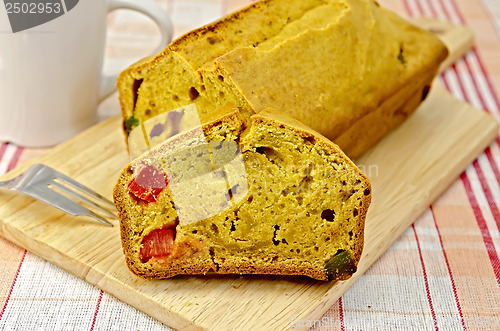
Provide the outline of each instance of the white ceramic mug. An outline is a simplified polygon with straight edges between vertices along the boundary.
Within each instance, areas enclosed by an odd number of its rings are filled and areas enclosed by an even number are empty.
[[[107,22],[107,14],[111,11],[120,8],[132,9],[148,16],[159,26],[162,33],[162,40],[155,52],[160,51],[172,38],[172,24],[166,12],[151,0],[62,0],[3,0],[5,7],[0,2],[0,141],[9,141],[20,145],[32,147],[53,145],[65,140],[96,122],[98,103],[115,90],[116,76],[104,76],[102,70]],[[59,17],[48,19],[39,15],[50,10],[52,17],[57,10]],[[29,28],[24,26],[38,24],[36,19],[48,22]],[[29,16],[29,10],[33,10],[33,16]],[[34,8],[32,2],[39,6]]]

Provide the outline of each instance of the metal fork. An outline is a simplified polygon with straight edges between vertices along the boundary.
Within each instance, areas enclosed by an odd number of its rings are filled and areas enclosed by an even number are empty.
[[[57,208],[73,216],[82,215],[91,217],[108,226],[113,226],[109,221],[91,210],[86,208],[74,201],[52,189],[55,188],[73,197],[78,200],[91,206],[112,218],[116,219],[117,216],[104,208],[106,207],[115,209],[113,203],[99,194],[54,169],[42,164],[34,164],[27,169],[24,173],[8,181],[0,181],[0,188],[6,187],[10,190],[18,191]],[[82,192],[94,198],[99,204],[88,199],[76,191]]]

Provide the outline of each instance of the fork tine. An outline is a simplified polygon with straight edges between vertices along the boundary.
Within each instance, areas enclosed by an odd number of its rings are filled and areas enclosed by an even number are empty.
[[[117,216],[109,211],[105,209],[96,203],[92,201],[91,201],[85,197],[61,184],[55,181],[49,184],[53,186],[76,198],[81,200],[86,203],[94,207],[107,215],[114,218],[115,219],[117,219]]]
[[[73,216],[79,215],[83,215],[92,217],[104,224],[108,226],[113,227],[113,226],[110,222],[89,210],[66,197],[52,190],[47,187],[43,188],[39,187],[33,187],[28,191],[21,191],[24,193],[34,198],[47,204],[57,208]]]
[[[115,209],[115,205],[109,200],[98,193],[81,184],[73,179],[54,169],[52,169],[56,175],[55,179],[56,178],[64,182],[69,185],[71,185],[92,196],[99,199],[109,207]]]
[[[91,217],[108,226],[113,227],[113,225],[111,223],[101,216],[89,210],[87,210],[87,213],[81,215],[85,215]]]

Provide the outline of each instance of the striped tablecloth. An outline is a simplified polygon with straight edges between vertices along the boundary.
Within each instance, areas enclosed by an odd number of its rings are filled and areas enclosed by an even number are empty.
[[[453,184],[327,312],[321,319],[314,321],[290,320],[291,326],[312,326],[314,330],[500,330],[500,209],[500,137],[458,177]],[[0,330],[167,330],[167,327],[144,314],[7,241],[0,238]],[[440,77],[442,82],[456,97],[484,110],[500,120],[500,0],[380,0],[381,4],[408,17],[427,16],[470,26],[476,33],[476,47]],[[107,52],[106,71],[116,72],[153,49],[159,38],[155,25],[142,16],[125,11],[118,11],[110,15]],[[250,0],[156,0],[170,14],[175,24],[175,35],[179,35],[247,4]],[[0,142],[0,174],[44,151]],[[116,94],[100,105],[100,113],[104,117],[120,112]]]

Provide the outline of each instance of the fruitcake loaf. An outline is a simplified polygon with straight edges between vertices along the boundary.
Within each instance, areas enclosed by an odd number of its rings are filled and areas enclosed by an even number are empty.
[[[371,199],[371,189],[369,181],[350,159],[332,142],[299,122],[278,111],[265,110],[253,116],[247,121],[238,108],[233,106],[226,109],[203,124],[200,130],[188,130],[178,134],[136,159],[122,171],[114,189],[114,200],[119,213],[122,244],[127,264],[131,271],[140,277],[153,279],[185,274],[205,274],[211,272],[223,274],[250,274],[303,275],[319,280],[343,280],[349,278],[355,271],[362,252],[364,236],[364,221]]]
[[[434,34],[416,27],[392,12],[382,8],[374,0],[260,0],[215,22],[188,33],[177,39],[156,56],[142,60],[121,73],[117,83],[120,95],[124,130],[126,134],[146,120],[169,110],[194,102],[203,116],[230,102],[236,103],[246,122],[253,115],[267,108],[277,109],[298,120],[335,142],[352,158],[357,157],[410,115],[425,98],[440,64],[447,57],[447,49]]]

